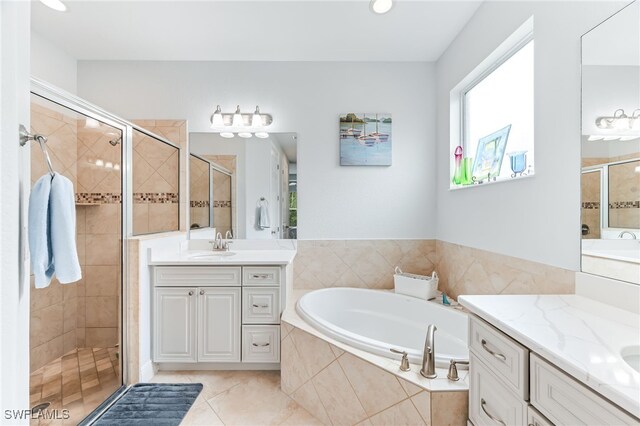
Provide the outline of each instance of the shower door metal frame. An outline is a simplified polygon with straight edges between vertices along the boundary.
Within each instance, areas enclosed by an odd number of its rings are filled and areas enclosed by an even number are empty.
[[[129,385],[128,349],[128,325],[127,314],[129,282],[129,266],[128,258],[129,244],[132,228],[132,193],[133,183],[131,166],[133,153],[132,146],[132,133],[133,125],[117,116],[78,97],[32,76],[31,81],[31,93],[59,105],[86,116],[97,120],[122,131],[122,160],[121,164],[122,192],[121,201],[122,205],[121,236],[121,291],[120,322],[121,326],[120,335],[120,355],[119,359],[122,385]]]

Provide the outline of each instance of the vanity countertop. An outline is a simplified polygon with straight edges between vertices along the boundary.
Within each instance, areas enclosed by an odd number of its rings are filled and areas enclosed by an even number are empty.
[[[215,252],[203,250],[187,250],[174,252],[152,253],[149,265],[155,266],[166,265],[192,265],[225,266],[254,265],[287,265],[292,263],[296,254],[296,250],[246,250],[233,250],[234,255],[230,256],[216,256]]]
[[[459,297],[459,301],[464,307],[512,337],[556,366],[635,416],[640,418],[640,373],[631,368],[622,358],[620,353],[623,348],[640,345],[640,316],[630,312],[578,295],[473,295]]]

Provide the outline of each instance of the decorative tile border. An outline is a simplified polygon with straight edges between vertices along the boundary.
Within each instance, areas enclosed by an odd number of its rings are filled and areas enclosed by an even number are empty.
[[[600,209],[600,202],[598,201],[594,202],[582,202],[581,205],[582,209]]]
[[[613,202],[609,203],[609,209],[621,209],[640,208],[640,201],[621,201],[617,202]],[[582,209],[600,209],[600,202],[598,201],[596,202],[585,202],[581,203]]]
[[[134,203],[149,203],[156,204],[179,203],[179,197],[177,193],[133,193],[133,199]]]
[[[615,202],[609,203],[609,208],[612,209],[623,209],[636,208],[640,208],[640,201],[621,201],[619,202]]]
[[[122,200],[122,197],[120,193],[75,193],[75,199],[76,203],[81,204],[120,204]]]
[[[214,201],[213,203],[213,207],[216,208],[230,208],[231,206],[231,201]]]
[[[190,201],[190,207],[194,208],[201,207],[208,207],[210,206],[210,202],[207,200],[205,201]]]

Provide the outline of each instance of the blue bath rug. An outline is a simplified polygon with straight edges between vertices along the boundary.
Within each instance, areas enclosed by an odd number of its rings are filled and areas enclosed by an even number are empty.
[[[193,404],[203,388],[203,384],[178,384],[170,383],[146,384],[142,383],[131,386],[120,399],[107,410],[92,424],[100,426],[157,425],[173,425],[178,426]]]

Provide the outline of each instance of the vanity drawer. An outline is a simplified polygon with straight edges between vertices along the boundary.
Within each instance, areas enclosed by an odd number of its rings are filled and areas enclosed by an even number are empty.
[[[526,425],[527,417],[527,404],[516,394],[492,373],[489,368],[474,354],[470,354],[470,365],[469,418],[475,426]]]
[[[184,287],[231,286],[241,286],[241,267],[221,267],[199,266],[163,266],[154,268],[154,286],[159,287],[169,286],[172,287]]]
[[[269,363],[278,363],[280,360],[280,327],[277,325],[242,325],[242,362]]]
[[[469,329],[469,346],[471,351],[481,360],[517,394],[524,400],[528,400],[529,396],[528,369],[528,349],[477,317],[471,315]]]
[[[280,320],[280,293],[279,288],[271,288],[259,287],[255,288],[249,287],[243,287],[242,292],[243,307],[242,312],[242,320],[243,324],[279,324]]]
[[[243,285],[248,286],[280,286],[280,279],[281,267],[243,267]]]
[[[534,354],[531,354],[531,403],[545,416],[556,425],[637,425],[638,421],[579,382]]]
[[[555,426],[550,421],[546,419],[543,415],[536,410],[533,406],[529,405],[527,409],[528,412],[527,417],[527,426]]]

